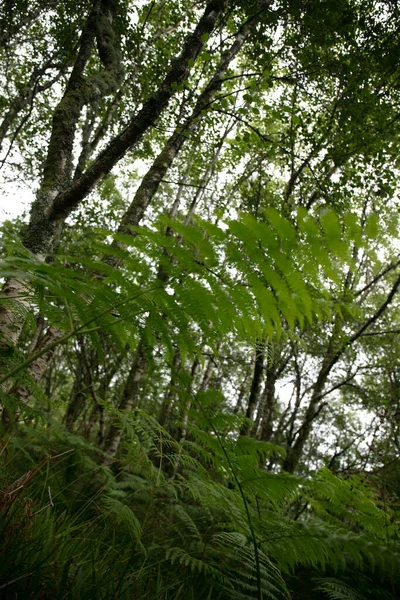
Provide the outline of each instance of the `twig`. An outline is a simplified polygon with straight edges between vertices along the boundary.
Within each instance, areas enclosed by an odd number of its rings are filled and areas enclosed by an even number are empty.
[[[49,503],[40,509],[31,514],[29,518],[31,518],[37,515],[45,510],[50,507],[54,507],[54,504],[52,499],[50,486],[48,486],[48,489]]]
[[[9,438],[6,442],[2,448],[0,452],[0,458],[7,447],[9,443],[11,438]]]
[[[395,269],[399,266],[400,262],[400,260],[395,261],[397,262],[392,262],[379,273],[367,284],[361,289],[355,292],[355,298],[356,298],[366,292],[376,283],[389,272]]]
[[[212,191],[212,189],[204,186],[194,184],[186,183],[182,182],[184,181],[171,181],[163,179],[161,179],[161,182],[170,184],[186,186],[186,187],[190,187],[202,189],[210,191]]]
[[[16,578],[0,586],[0,590],[3,589],[24,578],[33,575],[32,571],[31,573],[27,573]]]
[[[75,451],[75,449],[70,449],[54,456],[52,456],[48,457],[49,460],[53,460],[67,454]]]

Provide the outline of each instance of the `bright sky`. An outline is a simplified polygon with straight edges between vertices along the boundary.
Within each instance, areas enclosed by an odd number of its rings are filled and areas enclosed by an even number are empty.
[[[29,212],[29,207],[33,199],[33,192],[25,187],[19,186],[12,183],[3,186],[0,207],[0,223],[8,219],[12,219],[23,214],[24,210]]]

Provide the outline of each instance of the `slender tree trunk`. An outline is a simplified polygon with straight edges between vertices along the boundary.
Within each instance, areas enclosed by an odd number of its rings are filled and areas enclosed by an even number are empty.
[[[211,357],[208,362],[205,370],[203,376],[199,389],[200,392],[205,392],[208,388],[210,384],[214,371],[215,367],[215,363],[213,358]]]
[[[248,393],[248,386],[250,375],[249,373],[246,373],[239,390],[239,392],[234,409],[233,409],[236,414],[242,411],[244,398],[245,398],[247,393]]]
[[[159,422],[162,427],[167,428],[168,426],[173,405],[173,401],[176,394],[177,375],[181,366],[181,355],[178,346],[175,350],[172,364],[171,369],[171,377],[170,382],[163,401],[161,407],[160,413]]]
[[[306,443],[312,430],[314,420],[320,411],[322,394],[330,373],[333,367],[336,363],[340,355],[336,349],[338,342],[338,337],[341,327],[341,320],[336,318],[326,352],[322,362],[312,394],[311,398],[302,423],[295,435],[295,440],[294,444],[288,447],[287,454],[283,463],[283,469],[289,473],[293,473],[297,467],[300,460]]]
[[[144,177],[129,207],[125,213],[118,229],[118,233],[132,234],[131,226],[137,226],[141,221],[146,210],[156,193],[169,168],[187,140],[186,134],[198,128],[202,112],[213,102],[223,83],[224,78],[229,67],[250,34],[254,25],[253,21],[249,21],[236,33],[234,44],[224,53],[213,77],[199,97],[191,115],[176,129],[163,148]],[[118,258],[108,259],[114,264],[118,264]],[[116,246],[122,246],[121,242],[115,242]],[[192,209],[195,207],[196,199]]]
[[[260,424],[262,420],[262,416],[264,412],[265,403],[265,399],[264,392],[262,392],[260,396],[260,400],[257,408],[255,420],[254,418],[254,424],[250,432],[250,436],[254,438],[258,438],[260,434]]]
[[[200,364],[198,358],[196,357],[192,365],[190,375],[190,379],[185,391],[185,400],[182,409],[182,417],[181,426],[178,432],[179,446],[171,477],[175,479],[180,464],[183,444],[187,437],[189,418],[189,413],[192,402],[192,392],[194,380]]]
[[[114,38],[112,30],[112,10],[106,0],[95,0],[93,7],[81,36],[78,54],[63,96],[53,114],[52,129],[46,159],[44,163],[41,185],[31,209],[31,217],[24,240],[25,247],[43,259],[51,252],[52,238],[57,226],[56,219],[49,219],[46,212],[56,197],[67,188],[71,181],[73,147],[77,125],[84,104],[93,100],[96,94],[107,92],[104,87],[100,90],[104,78],[111,90],[121,71],[118,60],[118,52],[110,51],[110,44]],[[16,310],[15,304],[3,300],[0,304],[0,372],[4,371],[4,366],[10,353],[16,345],[24,323],[23,313],[30,309],[29,289],[25,283],[10,277],[3,288],[2,297],[8,299],[19,298],[20,309]],[[102,73],[91,76],[90,80],[84,77],[84,72],[92,52],[96,39],[99,53],[104,66],[105,78]]]
[[[119,412],[124,413],[130,412],[136,405],[140,390],[140,384],[143,376],[146,371],[148,364],[148,360],[143,343],[139,343],[137,351],[124,388],[121,401],[119,405]],[[123,431],[118,417],[114,417],[104,443],[104,450],[111,458],[115,457],[118,451]]]
[[[17,403],[16,411],[11,411],[4,407],[2,413],[2,422],[5,430],[12,429],[18,418],[19,412],[18,403],[27,404],[32,392],[24,385],[17,383],[11,387],[8,393]],[[36,385],[48,368],[56,348],[53,346],[49,351],[31,363],[28,369],[28,374]],[[30,352],[39,351],[53,344],[62,334],[57,328],[49,327],[41,342],[37,343],[39,338],[34,338],[31,345]]]
[[[264,366],[264,361],[265,341],[259,341],[256,344],[255,358],[253,375],[246,413],[246,419],[253,421],[255,412],[259,401],[261,381],[262,381]],[[248,422],[242,428],[240,434],[243,435],[249,435],[252,427]]]
[[[190,373],[190,379],[185,392],[185,398],[186,398],[182,407],[182,424],[177,436],[181,443],[186,439],[188,428],[188,423],[189,413],[192,403],[192,393],[195,376],[197,375],[199,369],[200,363],[198,358],[196,357],[192,365]]]
[[[294,429],[297,417],[301,404],[302,397],[301,390],[301,375],[300,368],[298,362],[297,355],[294,359],[295,379],[295,403],[289,423],[289,429],[287,437],[289,447],[292,446],[294,438]]]
[[[263,409],[261,429],[260,434],[260,438],[262,441],[269,442],[272,436],[275,416],[276,406],[275,384],[276,384],[277,375],[274,369],[267,369],[265,386],[263,392],[264,404]]]
[[[184,45],[181,54],[172,63],[171,67],[164,80],[154,93],[145,101],[138,113],[134,115],[124,130],[113,139],[92,164],[68,189],[58,195],[46,212],[47,219],[51,222],[61,217],[66,217],[89,193],[98,182],[111,171],[111,170],[128,151],[136,146],[146,132],[154,123],[169,103],[181,83],[187,78],[190,71],[190,65],[194,62],[204,46],[206,36],[212,32],[219,18],[223,14],[228,0],[211,0],[206,6],[203,15],[192,34],[188,38]]]
[[[99,429],[98,427],[97,441],[100,446],[104,443],[105,411],[103,406],[98,400],[101,399],[104,403],[107,399],[109,387],[114,376],[118,371],[124,359],[125,354],[121,352],[113,365],[106,367],[101,379],[99,387],[99,394],[100,398],[94,393],[93,386],[93,380],[91,383],[91,388],[94,404],[86,427],[84,433],[85,437],[89,438],[93,428],[98,420]]]
[[[74,383],[64,419],[65,427],[71,432],[73,432],[76,420],[77,420],[82,410],[85,401],[87,388],[84,382],[84,368],[83,364],[79,359],[77,366]]]
[[[197,393],[207,391],[209,387],[215,368],[215,361],[213,357],[210,357],[208,361],[202,377],[200,385]],[[201,397],[197,396],[196,399],[197,400],[194,406],[194,412],[198,413],[200,410],[200,405]],[[217,351],[220,345],[218,344]]]
[[[65,425],[71,433],[79,416],[82,412],[87,401],[88,395],[92,382],[92,378],[89,370],[90,368],[86,355],[86,351],[84,339],[81,338],[74,384],[71,392],[71,396],[67,408],[64,419]]]
[[[295,471],[302,456],[305,445],[311,433],[314,421],[319,412],[321,404],[321,395],[322,393],[330,373],[330,367],[328,370],[324,364],[319,373],[303,422],[298,431],[295,443],[289,448],[282,466],[285,471],[292,473]]]

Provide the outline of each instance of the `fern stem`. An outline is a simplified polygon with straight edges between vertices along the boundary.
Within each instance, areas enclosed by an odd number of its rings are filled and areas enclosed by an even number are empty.
[[[256,565],[258,600],[263,600],[262,586],[261,581],[261,569],[257,541],[254,528],[252,522],[249,507],[241,484],[228,453],[224,445],[221,437],[217,429],[215,428],[214,432],[229,466],[236,484],[237,484],[243,503],[250,532],[254,548],[254,552]],[[203,407],[194,394],[189,390],[190,395],[192,396],[192,400],[197,403],[202,414],[207,421],[212,429],[214,430],[212,421],[205,412]]]

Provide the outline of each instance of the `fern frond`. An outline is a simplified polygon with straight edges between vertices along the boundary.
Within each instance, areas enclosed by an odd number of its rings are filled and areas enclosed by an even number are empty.
[[[357,590],[339,580],[332,578],[325,578],[319,580],[315,591],[320,591],[324,592],[325,596],[332,600],[366,600],[365,596],[361,595]]]
[[[108,513],[114,516],[118,524],[123,525],[123,526],[129,534],[133,542],[138,543],[140,540],[142,533],[141,524],[131,508],[126,505],[115,497],[105,496],[102,501],[103,505]]]

